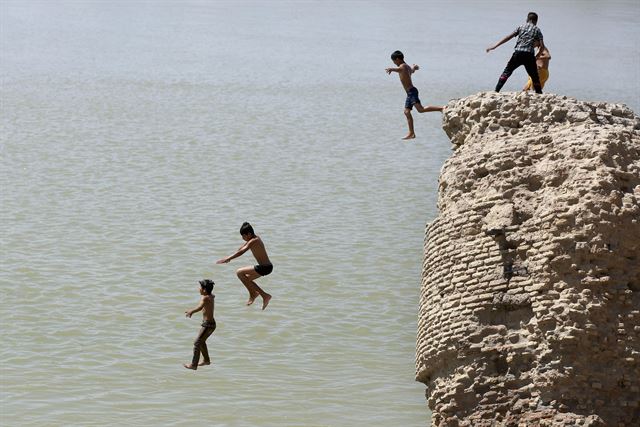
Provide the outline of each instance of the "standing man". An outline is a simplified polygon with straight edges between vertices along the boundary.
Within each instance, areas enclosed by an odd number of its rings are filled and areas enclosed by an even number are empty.
[[[536,93],[542,94],[542,89],[538,73],[534,51],[534,42],[539,42],[541,52],[545,50],[542,33],[537,26],[538,16],[535,12],[529,12],[527,16],[527,22],[519,27],[512,33],[504,38],[493,46],[486,49],[487,53],[517,36],[518,36],[514,52],[500,77],[494,91],[499,92],[515,69],[524,64],[526,70],[532,81]]]

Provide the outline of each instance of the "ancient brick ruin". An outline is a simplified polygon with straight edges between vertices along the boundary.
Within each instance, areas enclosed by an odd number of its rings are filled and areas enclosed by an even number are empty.
[[[549,426],[554,425],[639,426],[640,418],[640,119],[624,105],[583,102],[555,95],[482,93],[448,103],[442,125],[454,145],[454,153],[442,168],[439,189],[439,214],[426,228],[417,348],[417,380],[427,385],[426,395],[434,426]]]

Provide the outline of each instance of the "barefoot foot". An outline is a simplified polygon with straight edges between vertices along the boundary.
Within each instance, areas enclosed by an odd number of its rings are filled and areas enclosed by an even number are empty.
[[[249,299],[247,300],[246,305],[249,306],[253,304],[255,300],[258,296],[260,294],[255,294],[257,295],[250,295]]]
[[[183,365],[186,369],[197,370],[197,367],[196,367],[191,364],[185,364]]]
[[[410,134],[408,135],[401,139],[405,140],[414,139],[416,138],[416,135],[414,134]]]
[[[264,310],[268,305],[272,297],[270,294],[265,294],[263,297],[263,303],[262,310]]]
[[[209,361],[203,361],[199,363],[198,366],[206,366],[211,364],[211,362]]]

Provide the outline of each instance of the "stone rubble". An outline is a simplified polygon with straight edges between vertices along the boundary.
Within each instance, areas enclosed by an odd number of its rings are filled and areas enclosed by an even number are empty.
[[[453,156],[443,165],[439,185],[438,215],[426,228],[419,315],[416,366],[416,379],[424,383],[433,426],[640,426],[640,118],[624,105],[586,102],[550,94],[481,93],[448,103],[443,115],[443,128],[453,144]]]

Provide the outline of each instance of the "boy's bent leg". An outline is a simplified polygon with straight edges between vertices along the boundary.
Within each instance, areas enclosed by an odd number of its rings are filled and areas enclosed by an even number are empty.
[[[252,281],[259,276],[255,271],[254,267],[250,266],[246,266],[248,267],[243,267],[237,270],[236,274],[239,279],[244,285],[247,289],[249,293],[249,298],[246,305],[251,305],[257,296],[259,296],[259,292],[256,284]]]
[[[429,112],[442,111],[443,111],[443,107],[439,106],[431,106],[423,107],[420,103],[416,103],[415,106],[417,111],[421,113]]]
[[[201,335],[200,349],[203,359],[203,361],[197,365],[200,366],[208,365],[211,363],[206,342],[207,339],[211,336],[215,329],[213,328],[203,328],[207,330]]]
[[[205,341],[201,340],[206,333],[207,328],[202,327],[199,332],[198,336],[194,342],[193,354],[192,363],[188,365],[184,364],[183,366],[188,369],[197,370],[198,363],[200,358],[201,350],[201,343]]]
[[[254,267],[243,267],[237,271],[238,278],[239,278],[248,290],[250,295],[246,305],[251,305],[258,296],[261,296],[263,299],[263,309],[265,308],[271,298],[271,295],[267,293],[258,286],[254,281],[254,280],[262,276],[256,272]]]
[[[414,127],[413,123],[413,119],[411,113],[411,109],[407,108],[405,108],[404,113],[407,119],[408,124],[409,132],[407,136],[403,138],[405,140],[410,139],[414,139],[415,137]]]

